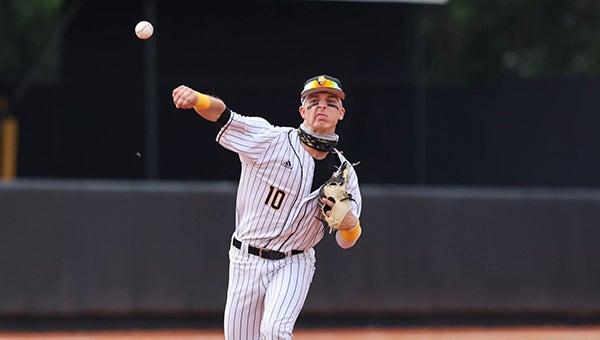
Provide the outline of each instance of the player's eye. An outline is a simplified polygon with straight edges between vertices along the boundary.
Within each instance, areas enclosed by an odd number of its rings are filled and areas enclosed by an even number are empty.
[[[311,102],[307,103],[306,109],[309,110],[311,109],[317,105],[318,105],[318,102],[314,101],[309,101]]]
[[[328,106],[336,109],[339,109],[339,107],[336,102],[332,101],[331,101],[327,103]]]

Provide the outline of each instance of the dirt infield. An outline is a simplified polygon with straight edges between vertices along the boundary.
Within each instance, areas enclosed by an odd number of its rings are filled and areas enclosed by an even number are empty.
[[[296,329],[294,339],[299,340],[317,339],[322,340],[356,340],[360,339],[379,340],[479,340],[483,339],[490,340],[585,340],[600,339],[600,326],[588,327],[498,327],[480,328],[476,327],[446,328],[367,328],[345,329]],[[169,339],[174,340],[196,339],[211,340],[223,340],[222,330],[127,330],[125,331],[45,332],[0,332],[0,339],[20,339],[39,340],[43,339],[120,340],[142,339],[155,340]]]

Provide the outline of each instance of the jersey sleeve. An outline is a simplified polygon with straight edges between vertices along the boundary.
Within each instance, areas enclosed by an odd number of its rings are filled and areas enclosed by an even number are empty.
[[[349,174],[347,190],[352,196],[353,200],[350,205],[352,213],[359,219],[362,209],[362,198],[360,189],[359,184],[358,176],[353,165],[352,167],[351,165]],[[346,161],[351,164],[341,153],[338,153],[340,159],[340,163]]]
[[[353,166],[350,173],[348,187],[348,191],[352,196],[354,200],[351,204],[351,209],[354,215],[359,219],[362,209],[362,198],[359,185],[358,180],[357,174]]]
[[[264,152],[273,139],[272,131],[276,128],[262,117],[256,117],[244,116],[231,111],[229,119],[221,128],[216,138],[216,140],[220,145],[229,150],[238,153],[241,159],[247,162],[252,163],[256,161]]]

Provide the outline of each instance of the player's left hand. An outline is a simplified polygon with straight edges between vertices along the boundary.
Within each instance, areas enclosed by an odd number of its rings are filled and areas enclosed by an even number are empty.
[[[345,215],[337,229],[342,230],[350,230],[357,226],[358,220],[350,209]],[[327,198],[323,197],[321,201],[323,205],[329,207],[329,209],[323,209],[325,215],[328,217],[331,215],[332,208],[334,207],[334,203]]]
[[[354,215],[351,212],[350,202],[353,201],[352,194],[347,191],[349,179],[350,168],[351,166],[348,161],[344,161],[332,176],[319,190],[319,202],[321,213],[320,218],[324,225],[330,228],[330,232],[335,229],[353,228],[356,224],[350,224]]]

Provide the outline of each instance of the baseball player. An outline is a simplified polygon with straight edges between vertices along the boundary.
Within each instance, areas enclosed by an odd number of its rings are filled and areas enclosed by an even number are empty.
[[[229,252],[229,278],[224,318],[225,339],[291,339],[295,323],[306,299],[315,269],[315,252],[313,248],[325,235],[333,230],[337,244],[344,249],[354,246],[362,231],[359,221],[362,203],[357,176],[353,166],[335,147],[339,139],[335,132],[338,122],[346,117],[343,102],[345,95],[337,78],[325,75],[307,79],[301,92],[299,112],[302,122],[298,127],[281,127],[272,125],[263,118],[245,116],[233,111],[221,99],[201,93],[184,85],[175,88],[172,94],[175,107],[181,109],[194,109],[200,116],[221,126],[215,140],[225,148],[238,154],[241,164],[241,172],[236,201],[235,227]],[[336,191],[343,191],[343,197],[332,197]]]

